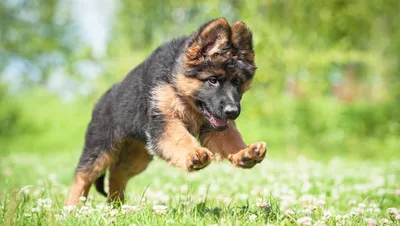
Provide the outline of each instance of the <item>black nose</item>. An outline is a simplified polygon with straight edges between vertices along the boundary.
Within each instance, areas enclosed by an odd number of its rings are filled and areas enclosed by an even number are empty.
[[[223,110],[224,114],[227,117],[225,118],[232,119],[236,119],[238,117],[239,113],[239,108],[235,105],[229,105],[225,106]]]

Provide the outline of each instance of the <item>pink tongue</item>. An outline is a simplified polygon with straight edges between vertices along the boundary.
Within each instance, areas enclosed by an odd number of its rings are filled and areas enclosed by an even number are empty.
[[[226,126],[227,124],[227,120],[224,120],[218,119],[213,116],[212,115],[210,119],[213,124],[218,127]]]

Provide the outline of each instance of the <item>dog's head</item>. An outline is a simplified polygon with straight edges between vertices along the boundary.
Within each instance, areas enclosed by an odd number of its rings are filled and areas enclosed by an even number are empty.
[[[191,35],[182,58],[181,72],[176,82],[178,91],[185,96],[189,97],[193,104],[202,114],[213,128],[217,130],[223,130],[227,128],[228,120],[234,120],[239,116],[241,109],[240,103],[243,93],[249,89],[256,68],[254,62],[254,54],[252,40],[252,34],[248,27],[242,22],[237,22],[230,26],[225,18],[219,18],[211,21],[200,27],[195,33]]]

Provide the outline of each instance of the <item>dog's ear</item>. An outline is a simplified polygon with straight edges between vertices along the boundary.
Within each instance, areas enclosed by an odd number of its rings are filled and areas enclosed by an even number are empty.
[[[192,35],[190,40],[188,44],[186,55],[189,61],[200,63],[204,61],[222,53],[229,47],[231,35],[231,29],[228,22],[225,18],[219,18],[208,22],[202,26]]]
[[[254,53],[253,46],[252,33],[245,23],[238,21],[232,25],[232,32],[231,41],[234,48],[238,50],[237,54],[236,54],[239,59],[240,60],[244,60],[251,64],[255,63],[254,62]]]

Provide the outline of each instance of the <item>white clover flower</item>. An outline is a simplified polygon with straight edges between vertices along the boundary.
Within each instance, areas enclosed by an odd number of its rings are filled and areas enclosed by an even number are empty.
[[[124,214],[132,212],[137,212],[139,209],[140,208],[136,206],[126,205],[122,205],[121,209],[122,207],[122,209],[121,213]]]
[[[154,205],[153,208],[154,213],[158,215],[162,215],[166,213],[167,207],[168,206],[162,205]]]
[[[312,195],[307,194],[305,195],[304,195],[300,197],[300,201],[303,206],[305,206],[311,203],[312,203],[312,202],[314,198]]]
[[[116,217],[112,217],[110,218],[106,218],[103,220],[107,223],[105,224],[112,224],[116,222]]]
[[[207,191],[207,187],[205,185],[201,185],[199,188],[199,192],[198,190],[199,194],[199,195],[204,196],[206,195]]]
[[[312,184],[310,182],[306,181],[305,181],[301,189],[302,192],[304,193],[308,192],[312,187]]]
[[[180,186],[180,191],[183,193],[187,193],[189,188],[188,185],[184,184],[185,185]]]
[[[79,212],[80,214],[88,216],[94,213],[94,209],[87,206],[82,206],[79,210]]]
[[[249,196],[247,195],[249,194],[242,193],[244,194],[240,194],[239,193],[238,198],[242,200],[247,200]]]
[[[109,213],[111,217],[113,217],[117,215],[118,215],[118,210],[114,209],[109,212]]]
[[[366,206],[366,204],[365,203],[361,203],[357,206],[360,208],[364,209]]]
[[[396,208],[388,208],[387,211],[389,215],[393,216],[397,214],[398,212]]]
[[[329,211],[324,211],[323,214],[324,219],[328,220],[332,217],[332,213]]]
[[[253,214],[249,216],[249,221],[252,222],[257,219],[257,215]]]
[[[21,188],[20,192],[25,193],[23,194],[28,195],[31,191],[32,190],[28,189],[34,185],[26,185],[28,186],[23,186],[25,187]]]
[[[80,208],[80,212],[87,212],[90,208],[87,206],[83,206]]]
[[[32,194],[32,195],[36,197],[41,195],[41,191],[42,193],[41,189],[35,189]]]
[[[50,209],[52,206],[52,200],[50,198],[40,199],[42,198],[38,199],[37,203],[39,207],[46,209]]]
[[[224,202],[222,203],[228,204],[232,201],[230,197],[226,197],[222,195],[217,195],[216,199],[219,201]]]
[[[64,206],[63,209],[65,211],[68,213],[70,213],[76,209],[76,207],[71,205],[67,206]]]
[[[283,212],[287,215],[294,215],[294,211],[291,209],[287,209]]]
[[[105,209],[105,207],[104,203],[99,203],[101,204],[96,205],[96,209],[100,211]]]
[[[309,209],[312,211],[315,211],[317,208],[317,206],[313,205],[309,205],[308,208]]]
[[[50,181],[54,184],[57,184],[58,180],[57,179],[57,175],[54,173],[53,173],[48,176],[48,177]]]
[[[353,211],[349,213],[350,216],[354,216],[359,215],[355,212]]]
[[[391,215],[396,215],[398,213],[396,208],[392,207],[391,208],[387,208],[386,211]]]
[[[300,218],[297,220],[297,223],[301,226],[307,226],[311,225],[312,219],[311,217],[307,216]]]
[[[366,218],[365,220],[367,224],[367,226],[376,226],[377,223],[375,219],[370,218]]]
[[[365,211],[365,209],[363,208],[357,208],[356,211],[358,215],[364,215]]]
[[[320,220],[318,221],[313,225],[318,226],[326,226],[326,223],[323,221]]]
[[[40,208],[38,207],[33,207],[32,209],[31,207],[31,212],[35,212],[33,213],[37,212],[40,212]]]
[[[342,215],[337,215],[335,218],[336,221],[341,221],[343,219]]]
[[[65,215],[59,214],[55,214],[55,217],[56,221],[61,221],[65,219]]]
[[[395,218],[395,219],[400,221],[400,214],[397,214]]]
[[[350,200],[349,203],[350,206],[354,206],[357,202],[354,200]]]
[[[390,223],[390,221],[388,219],[384,218],[382,218],[379,222],[380,225],[389,225]]]
[[[259,208],[263,208],[267,205],[266,200],[265,202],[262,198],[258,198],[256,202],[256,204]]]
[[[308,209],[304,209],[303,211],[305,215],[310,216],[312,214],[312,210],[307,208]]]
[[[211,186],[210,184],[210,189],[209,187],[210,191],[214,192],[218,192],[220,190],[220,186],[217,184],[212,184]]]
[[[96,205],[96,208],[95,209],[100,212],[107,212],[111,210],[113,208],[109,205],[107,205],[103,203],[99,203],[101,204]]]
[[[32,216],[31,215],[30,213],[24,213],[24,217],[28,218]]]
[[[323,208],[323,206],[327,203],[323,200],[321,199],[317,201],[317,204],[319,208]]]
[[[380,188],[378,191],[378,194],[382,196],[383,195],[387,192],[386,191],[384,188]]]
[[[148,193],[148,197],[152,200],[153,200],[154,205],[155,204],[160,203],[164,203],[169,201],[170,197],[162,191],[152,192],[149,191]]]
[[[295,194],[292,194],[288,195],[283,195],[280,197],[281,201],[280,206],[284,209],[292,205],[297,204],[297,198]]]
[[[79,201],[84,202],[85,202],[87,198],[83,196],[80,196],[79,199]]]

